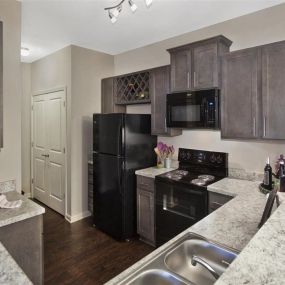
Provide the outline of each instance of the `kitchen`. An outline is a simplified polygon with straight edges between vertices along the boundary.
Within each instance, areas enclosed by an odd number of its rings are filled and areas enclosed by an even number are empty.
[[[213,11],[209,8],[202,10],[208,12],[219,11],[223,7],[226,15],[217,19],[212,19],[201,12],[199,4],[194,1],[190,5],[181,0],[180,9],[185,5],[191,12],[195,8],[206,21],[195,28],[193,21],[188,23],[186,29],[135,45],[135,35],[147,34],[142,27],[135,26],[138,17],[153,17],[164,4],[154,1],[148,9],[143,1],[135,1],[139,8],[135,14],[128,10],[129,3],[124,3],[122,12],[114,24],[109,22],[108,15],[104,9],[109,6],[102,1],[94,8],[92,3],[87,4],[88,16],[94,10],[100,15],[108,33],[118,33],[117,28],[131,20],[132,28],[143,29],[136,33],[130,42],[125,34],[121,35],[127,46],[118,51],[85,45],[75,41],[66,42],[60,47],[56,45],[43,56],[33,54],[33,45],[37,45],[29,35],[26,20],[43,11],[55,17],[54,11],[66,10],[64,3],[51,4],[45,1],[37,4],[33,1],[4,1],[0,20],[4,22],[4,65],[4,104],[4,146],[0,151],[1,181],[16,181],[14,189],[25,192],[26,199],[32,195],[63,214],[67,226],[74,227],[83,221],[89,219],[92,209],[90,188],[97,182],[87,178],[92,169],[88,162],[93,160],[93,113],[151,114],[153,133],[157,138],[156,143],[161,142],[174,147],[175,151],[171,167],[178,168],[177,158],[182,162],[181,168],[187,167],[182,151],[196,150],[227,154],[227,177],[209,185],[208,192],[229,197],[230,201],[191,227],[190,231],[214,242],[222,244],[241,252],[233,263],[219,279],[220,284],[230,284],[232,278],[237,285],[243,277],[235,274],[249,268],[265,268],[270,271],[254,270],[253,279],[245,280],[249,284],[267,284],[266,274],[270,274],[281,281],[282,272],[277,274],[277,269],[265,265],[267,258],[251,252],[266,250],[258,247],[262,242],[264,235],[268,234],[267,259],[274,251],[278,236],[282,239],[282,203],[269,220],[258,232],[258,227],[267,198],[257,190],[263,178],[264,163],[269,155],[273,169],[280,154],[284,153],[284,139],[282,135],[283,86],[282,71],[284,59],[282,43],[275,49],[276,42],[284,41],[284,5],[277,1],[273,4],[260,4],[259,8],[248,7],[247,12],[242,12],[242,1],[235,1],[232,7],[224,7],[225,3],[217,3]],[[220,94],[220,130],[208,129],[171,128],[171,122],[166,119],[166,93],[177,92],[196,95],[202,89],[214,89],[218,87]],[[56,156],[50,156],[54,149],[48,148],[34,157],[30,147],[34,142],[32,122],[42,119],[40,111],[31,121],[31,113],[35,114],[43,101],[49,103],[56,99],[61,102],[61,112],[66,112],[66,121],[60,121],[67,135],[62,139],[61,152]],[[145,92],[139,103],[118,101],[117,84],[131,77],[144,82],[149,82],[149,94]],[[59,189],[56,195],[43,196],[34,172],[39,169],[48,175],[54,175],[49,181],[50,185],[61,179],[62,185],[52,189]],[[19,50],[21,43],[21,13],[23,18],[22,45],[30,46],[31,55],[25,58],[20,70]],[[145,263],[141,262],[113,281],[114,284],[122,283],[143,267]],[[144,202],[154,200],[155,194],[150,186],[147,190],[138,177],[137,184],[141,182]],[[213,52],[205,47],[222,46],[223,62],[213,61]],[[43,165],[60,165],[66,172],[59,178],[58,173],[39,168]],[[155,168],[150,174],[143,170],[136,170],[140,177],[149,178],[154,183],[154,175],[164,171]],[[49,41],[42,44],[48,49],[48,42],[52,42],[51,36],[64,36],[53,34],[56,26],[46,27],[45,36]],[[104,283],[140,259],[143,255],[119,271],[114,271]],[[213,74],[206,66],[207,62],[222,70]],[[77,17],[86,10],[73,2],[72,9],[79,11]],[[57,121],[53,121],[52,138],[57,137]],[[215,84],[202,86],[209,75]],[[238,180],[236,186],[223,183],[233,178]],[[167,1],[164,9],[179,10]],[[33,27],[41,27],[41,19],[34,19]],[[142,238],[148,244],[152,243],[153,235]],[[159,251],[155,251],[143,262],[148,263]],[[162,252],[174,244],[166,244],[158,249]],[[276,254],[282,259],[282,242]],[[8,80],[14,76],[19,79],[14,85]],[[234,209],[242,216],[236,221]],[[265,64],[266,55],[274,64]],[[150,205],[148,210],[143,212],[144,217],[152,211]],[[267,101],[268,94],[276,96],[271,101]],[[75,33],[80,27],[69,26]],[[13,38],[7,38],[8,31],[13,34]],[[179,78],[175,81],[174,73],[179,74]],[[62,199],[51,199],[59,194]],[[44,97],[48,93],[57,97]],[[243,188],[246,194],[240,192],[238,188]],[[117,1],[109,1],[111,7]],[[223,227],[228,229],[226,234],[222,231]],[[43,164],[34,165],[41,159]],[[31,105],[31,93],[33,100],[33,111]],[[154,162],[144,167],[155,166]],[[226,92],[228,101],[222,96]],[[56,115],[50,120],[60,119]],[[235,224],[240,231],[234,231]],[[215,224],[217,231],[210,227]],[[256,266],[257,259],[262,265]],[[174,241],[183,237],[178,235]],[[109,36],[114,41],[119,39]],[[182,89],[176,88],[181,83]],[[120,246],[126,248],[125,242]],[[197,162],[201,160],[197,154]],[[55,138],[52,143],[58,143]],[[245,273],[245,279],[250,277]],[[49,163],[53,158],[54,164]]]

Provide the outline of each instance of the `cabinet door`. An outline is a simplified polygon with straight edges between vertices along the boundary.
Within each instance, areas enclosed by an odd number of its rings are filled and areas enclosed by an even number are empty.
[[[114,98],[115,94],[114,85],[114,79],[112,78],[105,78],[107,79],[102,79],[101,86],[101,112],[104,113],[125,113],[125,106],[116,105],[115,102]]]
[[[137,191],[137,231],[141,238],[145,239],[153,243],[155,242],[154,235],[154,194],[148,191],[147,191],[139,189]]]
[[[152,130],[152,135],[157,135],[174,136],[183,134],[181,129],[175,129],[167,128],[166,123],[166,96],[168,92],[169,94],[170,88],[170,66],[164,66],[152,70],[150,73],[150,80],[151,106]]]
[[[191,51],[190,49],[188,50],[183,50],[173,51],[171,54],[171,91],[182,91],[186,90],[191,89]]]
[[[269,45],[262,48],[262,95],[263,117],[263,124],[262,137],[268,139],[285,139],[284,125],[285,119],[285,97],[284,93],[285,87],[285,42],[280,42]]]
[[[218,77],[218,47],[217,43],[211,43],[213,44],[208,44],[197,46],[193,48],[193,87],[197,89],[206,88],[217,87],[219,86]]]
[[[260,89],[260,82],[259,78],[260,70],[259,49],[255,48],[235,52],[225,55],[223,59],[222,70],[223,85],[222,89],[221,112],[222,122],[221,126],[222,138],[238,138],[245,139],[256,138],[258,137],[259,123],[260,101],[259,97]]]

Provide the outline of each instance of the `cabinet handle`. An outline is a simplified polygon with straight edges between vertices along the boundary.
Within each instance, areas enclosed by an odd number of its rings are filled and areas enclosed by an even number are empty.
[[[187,88],[190,88],[190,74],[191,73],[187,72]]]
[[[256,136],[256,117],[253,117],[253,135]]]
[[[165,120],[165,131],[167,131],[167,127],[166,116],[164,122]]]
[[[194,87],[196,87],[196,72],[194,71],[193,75]]]
[[[48,158],[49,156],[49,154],[42,154],[41,156]]]
[[[263,137],[266,137],[266,116],[264,116],[263,119]]]

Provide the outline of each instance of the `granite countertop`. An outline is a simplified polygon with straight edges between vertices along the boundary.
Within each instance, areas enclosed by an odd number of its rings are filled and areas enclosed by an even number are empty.
[[[166,173],[167,172],[177,169],[175,168],[168,168],[170,169],[164,168],[158,168],[154,166],[155,167],[151,167],[144,169],[138,170],[134,173],[137,175],[145,176],[146,177],[155,178],[155,176]]]
[[[111,280],[106,284],[111,285],[116,284],[124,284],[124,279],[136,270],[145,265],[148,261],[189,232],[192,232],[204,236],[210,240],[215,241],[236,249],[242,251],[238,257],[230,266],[215,284],[220,285],[260,284],[280,284],[280,280],[285,280],[285,271],[280,269],[284,267],[285,255],[285,203],[280,206],[272,215],[265,225],[258,232],[258,227],[266,202],[266,196],[260,193],[258,189],[258,182],[226,178],[209,186],[208,191],[227,195],[235,197],[223,206],[177,236]],[[278,267],[273,265],[278,263]]]
[[[26,275],[11,256],[5,248],[0,241],[0,265],[1,263],[0,270],[0,284],[11,285],[19,284],[24,285],[32,284],[32,283],[28,278]]]
[[[23,202],[21,206],[22,207],[11,209],[4,209],[0,208],[0,227],[8,225],[17,222],[45,213],[45,209],[39,205],[27,198],[15,191],[5,192],[8,201],[19,200],[20,198]]]

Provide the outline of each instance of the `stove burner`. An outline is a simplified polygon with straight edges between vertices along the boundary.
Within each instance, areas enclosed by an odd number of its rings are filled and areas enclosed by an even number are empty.
[[[206,183],[206,181],[202,179],[198,178],[199,179],[195,179],[191,180],[191,183],[195,185],[202,186],[204,186]]]
[[[175,173],[170,174],[172,173],[167,173],[166,176],[167,178],[175,180],[179,180],[182,179],[183,176]]]
[[[185,176],[188,174],[188,171],[184,170],[177,170],[176,169],[175,174]]]
[[[201,179],[205,181],[205,182],[209,182],[214,180],[215,178],[215,177],[211,175],[205,175],[207,174],[203,175],[199,175],[198,178],[199,179]]]

